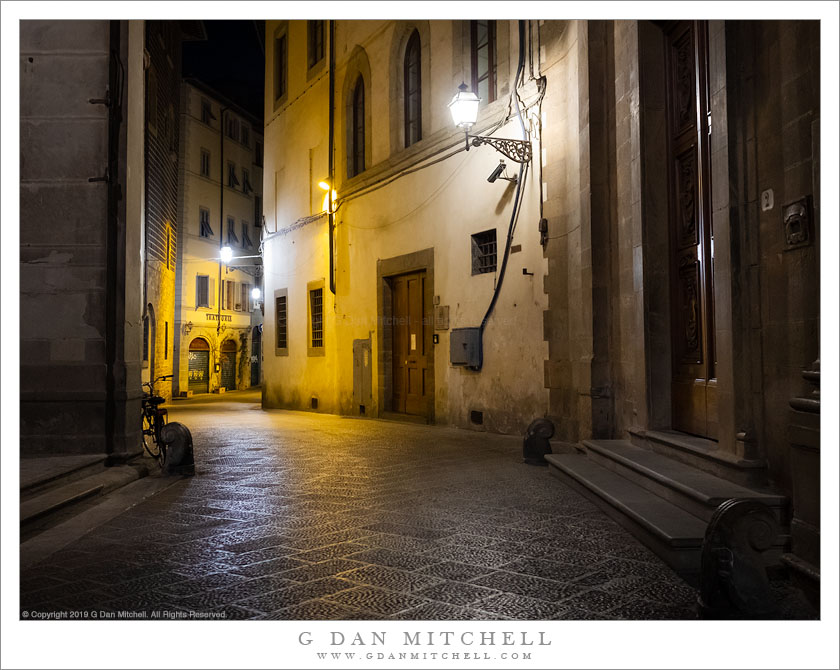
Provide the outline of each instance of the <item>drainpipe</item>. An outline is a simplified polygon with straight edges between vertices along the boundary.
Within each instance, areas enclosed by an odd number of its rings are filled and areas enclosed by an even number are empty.
[[[334,241],[335,233],[335,215],[333,211],[333,205],[332,192],[335,188],[334,149],[334,100],[335,78],[335,50],[334,46],[335,34],[335,21],[330,19],[329,50],[329,110],[328,169],[330,190],[328,194],[329,263],[329,287],[332,294],[336,294]]]
[[[113,19],[110,23],[110,50],[108,112],[108,164],[105,179],[107,187],[106,270],[105,312],[105,352],[106,372],[104,425],[105,433],[105,451],[108,457],[106,462],[110,464],[115,451],[116,433],[116,379],[115,370],[117,358],[117,299],[118,241],[120,236],[119,203],[122,197],[122,187],[119,181],[120,135],[122,120],[122,100],[123,72],[120,58],[121,44],[121,22]]]
[[[221,329],[221,317],[222,287],[222,271],[221,250],[223,246],[224,232],[224,184],[225,174],[224,170],[225,166],[224,159],[224,115],[230,106],[223,106],[220,111],[220,228],[219,226],[220,236],[219,246],[220,254],[218,280],[218,287],[217,324],[217,338],[219,337]]]

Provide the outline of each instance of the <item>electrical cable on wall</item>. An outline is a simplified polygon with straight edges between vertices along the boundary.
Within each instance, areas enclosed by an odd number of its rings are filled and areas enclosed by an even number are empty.
[[[491,301],[479,327],[478,365],[475,369],[479,372],[483,365],[483,336],[488,320],[492,313],[501,290],[510,253],[511,244],[521,202],[522,194],[522,186],[527,170],[526,163],[521,163],[514,200],[504,253],[498,279]],[[514,84],[514,90],[523,72],[525,56],[524,49],[525,21],[519,20],[519,62]],[[519,122],[523,137],[528,137],[522,118],[519,102],[518,92],[514,91],[512,97],[516,110],[516,115]]]

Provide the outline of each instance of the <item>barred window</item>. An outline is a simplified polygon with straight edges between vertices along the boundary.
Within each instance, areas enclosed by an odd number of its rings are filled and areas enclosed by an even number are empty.
[[[472,235],[472,275],[495,272],[497,263],[497,245],[496,230],[494,229]]]
[[[276,349],[288,349],[287,334],[287,295],[282,295],[275,298],[276,328]]]
[[[323,333],[323,288],[318,288],[310,291],[310,346],[313,348],[321,348],[324,346]]]

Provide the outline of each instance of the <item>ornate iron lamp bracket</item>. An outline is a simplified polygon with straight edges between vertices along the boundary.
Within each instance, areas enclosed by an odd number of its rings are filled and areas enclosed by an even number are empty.
[[[467,135],[467,150],[469,150],[470,144],[469,140],[472,140],[471,144],[476,147],[484,144],[488,144],[498,151],[517,163],[527,163],[531,161],[532,155],[531,141],[490,137],[488,136],[473,136]]]

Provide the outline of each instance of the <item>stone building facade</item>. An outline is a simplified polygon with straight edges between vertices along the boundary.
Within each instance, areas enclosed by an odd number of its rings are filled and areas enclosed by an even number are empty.
[[[508,158],[503,177],[524,177],[519,185],[503,178],[487,183],[503,156],[486,146],[463,152],[464,134],[453,126],[447,104],[463,81],[470,81],[475,26],[468,21],[328,22],[289,21],[267,23],[266,118],[266,230],[264,250],[266,281],[264,405],[369,416],[398,416],[483,430],[517,433],[546,411],[548,394],[543,383],[544,340],[540,323],[548,302],[542,286],[547,264],[539,241],[539,178]],[[511,88],[519,64],[516,22],[482,22],[484,55],[491,44],[490,92],[482,103],[475,131],[522,137],[519,122],[508,117]],[[449,363],[452,339],[484,322],[481,371]],[[538,117],[538,86],[529,78],[521,112],[524,127],[534,128]],[[329,198],[318,182],[329,183],[337,196],[331,216]],[[516,200],[519,224],[510,225]],[[331,87],[334,113],[330,119]]]
[[[179,123],[181,127],[178,218],[182,223],[177,254],[177,280],[174,287],[175,321],[173,335],[174,348],[173,391],[176,395],[243,389],[260,384],[262,300],[252,298],[252,289],[262,287],[260,248],[262,226],[263,150],[262,123],[238,106],[200,82],[189,80],[182,83]],[[225,246],[232,248],[233,260],[226,264],[221,262],[220,249]]]
[[[177,222],[177,119],[181,40],[205,38],[202,24],[196,21],[74,21],[22,20],[21,25],[21,455],[101,454],[115,464],[142,451],[140,431],[141,382],[171,369]]]
[[[21,455],[26,456],[61,454],[103,454],[115,461],[140,450],[141,276],[140,246],[142,234],[144,111],[144,25],[142,21],[57,21],[25,20],[20,22],[21,213]]]
[[[266,361],[265,406],[424,420],[519,434],[533,418],[546,416],[555,424],[557,445],[577,445],[571,457],[593,455],[599,439],[635,458],[658,458],[677,490],[694,477],[736,496],[776,495],[772,503],[805,497],[778,515],[784,527],[791,520],[815,563],[820,528],[814,509],[815,466],[791,467],[791,399],[807,394],[819,357],[819,23],[804,21],[294,21],[266,23]],[[451,124],[447,105],[463,80],[483,98],[473,134],[530,139],[533,156],[519,183],[485,179],[502,157],[485,145],[464,152],[464,135]],[[480,370],[459,363],[460,345],[484,345]],[[498,245],[492,272],[475,272],[490,238]],[[325,179],[335,192],[333,205],[316,186]],[[567,475],[592,492],[581,471]],[[461,328],[481,326],[478,342]],[[703,531],[687,540],[699,548]],[[519,170],[507,159],[506,177]],[[602,465],[586,462],[596,478]]]
[[[144,343],[142,377],[145,383],[173,373],[175,293],[175,280],[179,231],[178,203],[179,185],[179,128],[178,119],[181,73],[181,31],[178,23],[169,21],[146,21],[146,130],[145,153],[145,218],[143,294],[144,298]],[[172,381],[167,379],[156,383],[156,392],[166,398],[172,398]]]

